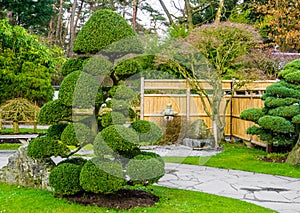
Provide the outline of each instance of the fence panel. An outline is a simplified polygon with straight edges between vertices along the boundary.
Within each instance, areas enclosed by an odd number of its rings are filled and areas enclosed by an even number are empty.
[[[165,109],[167,104],[171,102],[173,110],[177,111],[179,116],[184,117],[189,124],[198,119],[204,120],[207,126],[211,129],[212,125],[210,118],[207,115],[205,111],[199,95],[190,94],[190,89],[188,83],[184,80],[148,80],[142,79],[141,96],[141,119],[152,121],[160,125],[162,116],[160,113]],[[251,108],[261,108],[265,105],[260,96],[264,93],[267,86],[276,82],[277,81],[255,81],[246,84],[242,87],[233,95],[231,104],[230,102],[225,113],[226,120],[225,131],[225,135],[237,137],[246,140],[250,141],[261,146],[265,146],[266,145],[255,136],[246,135],[246,129],[250,126],[255,124],[253,122],[245,121],[239,118],[241,112],[246,109]],[[232,86],[232,81],[223,81],[222,84],[224,91],[230,91]],[[204,89],[212,89],[208,83],[204,81],[198,81],[202,85]],[[160,94],[148,94],[144,92],[148,90],[156,91]],[[225,97],[221,104],[221,109],[223,109],[225,102]],[[208,104],[207,99],[204,103]],[[173,90],[175,92],[169,92]]]

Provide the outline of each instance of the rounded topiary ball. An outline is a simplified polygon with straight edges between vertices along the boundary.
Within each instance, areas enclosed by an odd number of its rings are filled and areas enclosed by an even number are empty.
[[[126,118],[125,117],[122,113],[116,112],[110,112],[103,114],[101,121],[102,128],[103,127],[107,127],[111,125],[117,124],[121,124],[120,125],[125,123],[126,122]]]
[[[61,138],[62,142],[67,145],[79,146],[83,146],[90,143],[93,143],[94,137],[94,136],[90,128],[84,124],[80,123],[72,123],[67,126],[62,133]]]
[[[58,165],[66,163],[74,164],[82,167],[87,161],[86,159],[79,157],[71,157],[73,158],[69,158],[58,163]]]
[[[40,124],[44,124],[48,125],[51,124],[55,124],[60,121],[66,121],[71,120],[72,116],[72,108],[65,105],[63,103],[61,100],[57,99],[58,100],[50,101],[43,105],[39,113],[38,118],[38,123]]]
[[[51,187],[53,187],[56,194],[65,195],[73,195],[81,191],[82,191],[79,180],[81,171],[81,166],[70,163],[62,163],[56,167],[52,170],[49,176],[49,183]]]
[[[161,128],[154,123],[149,121],[143,120],[138,120],[134,122],[133,122],[130,127],[136,131],[139,137],[139,142],[142,143],[142,142],[149,143],[153,144],[159,142],[163,136],[163,132],[162,132]]]
[[[100,58],[94,57],[96,58],[90,58],[84,66],[83,69],[83,71],[93,76],[103,76],[103,78],[110,73],[112,68],[113,68],[113,64],[108,60],[104,58]],[[101,80],[103,80],[102,78]]]
[[[62,65],[61,72],[63,76],[66,76],[71,73],[75,71],[81,71],[83,68],[84,61],[88,58],[82,57],[80,58],[73,58],[69,59]]]
[[[108,95],[114,99],[119,100],[124,100],[129,101],[135,97],[136,95],[134,91],[130,88],[124,85],[120,85],[118,86],[114,86],[109,90]]]
[[[149,154],[151,153],[141,152],[143,153],[135,157],[129,161],[126,167],[126,172],[134,184],[143,184],[145,185],[150,184],[157,183],[160,178],[164,176],[165,172],[164,166],[164,162],[160,156],[154,153]]]
[[[126,21],[125,19],[121,17],[118,13],[109,10],[103,9],[105,10],[99,10],[94,13],[93,14],[79,32],[74,43],[73,50],[76,53],[87,53],[94,54],[100,51],[114,43],[128,38],[137,37],[136,33]],[[130,42],[127,41],[119,44],[110,51],[114,52],[118,51],[123,53],[126,52],[134,52],[141,51],[142,47],[140,40],[137,39],[133,40]]]
[[[64,130],[68,124],[66,123],[58,123],[53,125],[48,128],[47,133],[46,135],[51,138],[58,140],[59,140],[61,139],[61,135]]]
[[[32,140],[29,144],[27,150],[27,155],[32,158],[36,158],[39,159],[44,158],[48,158],[52,156],[58,156],[65,157],[69,152],[70,151],[67,146],[59,142],[59,141],[46,136],[42,137],[38,137]]]
[[[83,167],[81,171],[80,178],[80,184],[84,190],[89,192],[98,193],[110,194],[115,192],[121,189],[125,184],[125,179],[122,166],[120,162],[112,161],[103,161],[98,158],[93,158],[86,163]]]
[[[140,154],[140,150],[137,146],[138,141],[138,137],[137,133],[133,130],[124,126],[120,125],[112,125],[104,129],[99,133],[98,134],[95,139],[94,144],[100,143],[105,143],[105,147],[109,147],[113,152],[126,158],[132,158],[137,155]],[[99,150],[98,150],[100,154],[103,151]],[[98,147],[103,147],[103,145],[101,146]],[[94,151],[97,152],[97,150]]]
[[[93,106],[101,104],[103,101],[102,91],[99,86],[99,82],[91,75],[85,72],[75,71],[70,74],[65,78],[61,84],[59,94],[59,98],[64,105],[77,108],[86,108],[88,109],[93,107]]]

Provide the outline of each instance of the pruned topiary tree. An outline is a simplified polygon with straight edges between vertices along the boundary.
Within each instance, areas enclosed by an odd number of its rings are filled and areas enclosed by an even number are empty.
[[[71,195],[81,192],[87,192],[109,194],[114,193],[127,184],[138,183],[150,184],[158,181],[164,175],[164,165],[161,160],[157,160],[159,156],[152,154],[144,156],[138,146],[139,142],[138,133],[132,128],[124,126],[126,116],[130,114],[130,101],[136,96],[135,92],[123,85],[119,85],[123,68],[114,69],[114,65],[119,58],[129,53],[141,51],[141,43],[133,30],[121,16],[109,10],[102,10],[94,13],[79,33],[74,46],[74,51],[80,56],[86,57],[98,52],[102,55],[84,60],[82,70],[77,70],[80,66],[79,59],[70,61],[64,66],[68,73],[61,84],[58,100],[47,103],[42,107],[39,117],[41,123],[53,125],[46,137],[38,138],[29,143],[28,154],[33,157],[46,158],[56,155],[69,158],[55,168],[50,175],[50,184],[54,189],[55,193],[62,195]],[[95,157],[87,161],[77,159],[73,162],[70,157],[88,143],[93,144]],[[112,101],[106,103],[111,105],[112,111],[100,117],[99,112],[100,107],[109,95]],[[140,176],[130,180],[126,169],[129,161],[137,157],[130,168],[131,174],[135,172],[134,167],[139,169]],[[107,77],[111,78],[115,87],[106,92],[101,87],[102,80]],[[155,165],[151,171],[152,176],[147,178],[150,171],[145,169],[149,164],[145,166],[142,159],[148,160]],[[57,144],[61,145],[63,152],[59,153],[57,149]],[[51,145],[44,148],[43,141]],[[146,129],[141,124],[140,129]],[[57,136],[52,133],[57,131]],[[114,74],[117,70],[118,76]],[[128,74],[126,70],[124,75]],[[143,179],[138,181],[139,177]]]
[[[262,97],[264,101],[264,106],[262,109],[252,108],[244,110],[240,116],[242,119],[254,122],[256,125],[252,126],[247,129],[247,134],[258,135],[262,141],[266,141],[268,144],[276,146],[294,146],[298,138],[299,131],[300,105],[299,107],[300,97],[300,60],[294,60],[285,65],[284,70],[278,74],[280,81],[268,86],[265,93]]]

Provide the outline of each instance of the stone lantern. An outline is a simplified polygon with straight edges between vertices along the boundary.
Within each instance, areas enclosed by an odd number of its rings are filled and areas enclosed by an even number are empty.
[[[161,113],[164,117],[164,120],[169,121],[171,121],[175,118],[173,117],[179,113],[175,111],[172,109],[172,105],[173,104],[169,103],[167,104],[167,108],[162,111]]]

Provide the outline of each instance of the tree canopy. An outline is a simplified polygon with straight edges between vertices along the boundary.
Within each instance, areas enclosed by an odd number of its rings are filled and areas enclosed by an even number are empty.
[[[1,95],[0,99],[0,103],[10,99],[21,97],[25,98],[33,102],[35,101],[40,105],[52,99],[54,90],[51,85],[52,77],[56,72],[55,68],[64,60],[61,49],[56,47],[50,49],[50,48],[40,42],[36,36],[28,34],[24,28],[19,26],[14,26],[9,25],[8,20],[6,19],[0,21],[0,82],[1,80],[0,91]]]

